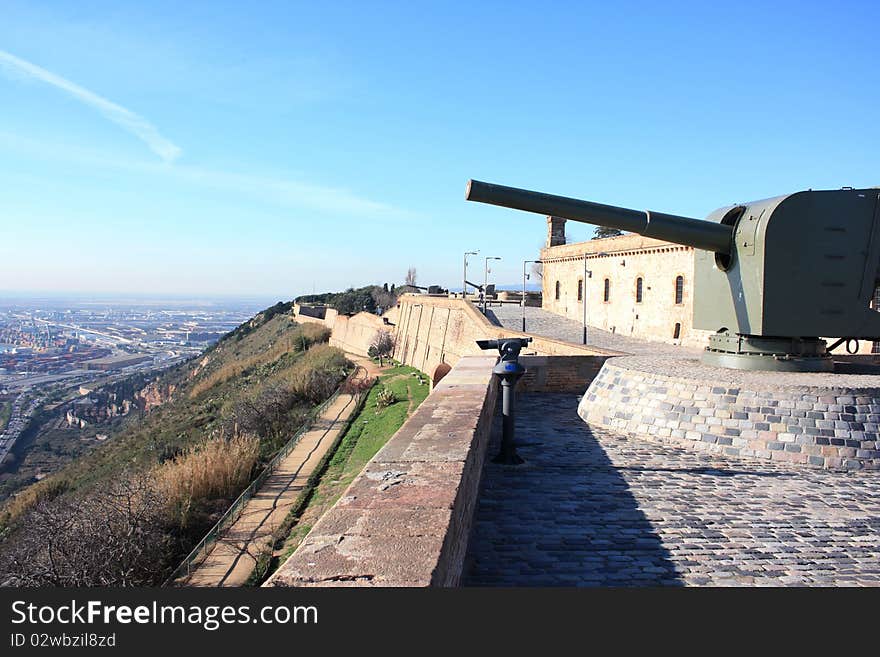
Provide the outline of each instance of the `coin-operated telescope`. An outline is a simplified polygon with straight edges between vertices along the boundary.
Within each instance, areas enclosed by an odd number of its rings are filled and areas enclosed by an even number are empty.
[[[517,382],[525,373],[526,369],[519,363],[518,359],[521,349],[531,343],[532,337],[526,338],[504,338],[493,340],[476,340],[477,345],[483,350],[497,349],[500,355],[500,360],[493,369],[493,374],[500,379],[502,390],[502,435],[500,452],[493,462],[509,465],[517,465],[523,463],[523,459],[517,454],[514,441],[515,433],[515,411],[514,406],[515,400],[514,389]]]
[[[831,371],[834,365],[822,336],[880,340],[880,314],[868,306],[878,282],[880,259],[880,188],[807,191],[720,208],[703,220],[649,211],[640,211],[471,180],[467,184],[466,199],[623,230],[695,248],[693,327],[713,331],[701,360],[707,364],[740,369],[788,371]]]

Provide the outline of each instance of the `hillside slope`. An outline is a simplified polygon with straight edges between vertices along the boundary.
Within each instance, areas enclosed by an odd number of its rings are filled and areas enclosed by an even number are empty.
[[[198,539],[319,403],[329,397],[351,368],[343,353],[325,344],[329,334],[321,326],[296,324],[288,313],[290,304],[279,304],[255,316],[198,357],[161,374],[139,391],[140,409],[102,444],[53,475],[25,489],[0,510],[0,584],[37,585],[157,584]]]

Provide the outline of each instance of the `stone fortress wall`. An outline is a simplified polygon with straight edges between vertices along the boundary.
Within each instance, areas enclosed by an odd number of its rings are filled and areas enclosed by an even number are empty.
[[[341,315],[333,308],[323,308],[321,313],[311,314],[313,309],[295,304],[294,309],[294,318],[299,322],[320,324],[331,330],[330,344],[350,353],[366,357],[368,350],[378,331],[394,328],[385,324],[381,318],[371,313],[363,312],[351,316]]]
[[[429,375],[433,385],[437,384],[462,357],[487,355],[476,344],[477,340],[504,337],[524,337],[529,335],[491,324],[468,300],[435,295],[406,294],[401,297],[397,306],[380,317],[364,312],[350,316],[340,315],[333,309],[327,308],[323,319],[305,314],[299,305],[295,305],[294,314],[297,321],[319,323],[331,329],[330,344],[355,354],[365,356],[378,331],[385,330],[394,333],[396,345],[392,356],[400,362],[416,368]],[[598,357],[598,363],[617,352],[591,347],[572,344],[534,335],[532,343],[522,351],[523,355],[546,357],[567,356]],[[562,381],[581,369],[594,367],[582,364],[594,360],[578,361],[563,365],[564,360],[543,358],[535,360],[533,367],[544,370],[540,375],[542,382],[550,376],[552,381],[540,385],[547,387],[562,385]]]

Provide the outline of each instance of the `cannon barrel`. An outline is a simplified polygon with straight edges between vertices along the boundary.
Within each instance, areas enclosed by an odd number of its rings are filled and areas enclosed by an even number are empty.
[[[545,215],[550,215],[581,222],[614,228],[713,252],[729,254],[732,248],[733,227],[727,225],[657,212],[635,210],[473,180],[469,180],[467,186],[465,199]]]

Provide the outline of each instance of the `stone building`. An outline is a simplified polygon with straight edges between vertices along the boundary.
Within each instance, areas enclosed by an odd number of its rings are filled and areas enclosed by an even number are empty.
[[[547,217],[548,228],[546,245],[541,251],[540,258],[543,262],[543,308],[571,319],[582,321],[584,316],[584,296],[588,301],[586,311],[588,325],[629,336],[675,344],[703,347],[710,332],[693,328],[694,248],[633,234],[566,244],[564,218]],[[877,353],[880,349],[880,342],[860,341],[859,353]],[[878,307],[878,298],[875,294],[874,307]],[[585,269],[589,272],[585,283]]]
[[[565,220],[557,217],[548,217],[548,238],[539,258],[543,261],[543,308],[574,320],[582,320],[584,316],[584,297],[587,301],[587,324],[615,333],[670,343],[703,346],[709,332],[692,328],[694,257],[693,248],[633,234],[570,244],[565,243]]]

